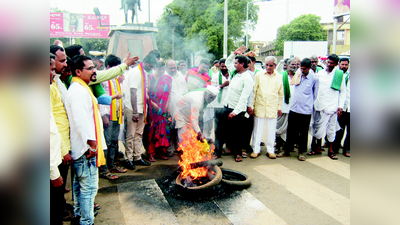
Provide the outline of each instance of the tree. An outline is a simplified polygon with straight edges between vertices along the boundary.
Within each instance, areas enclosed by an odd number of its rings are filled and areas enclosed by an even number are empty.
[[[187,59],[190,54],[200,51],[203,51],[206,57],[211,59],[218,59],[222,57],[223,53],[224,10],[224,0],[204,0],[200,1],[194,0],[173,0],[173,2],[167,5],[161,17],[157,22],[157,27],[159,28],[159,32],[156,36],[158,46],[163,58],[172,58],[172,50],[174,50],[174,59]],[[246,24],[246,11],[247,1],[239,0],[229,0],[228,5],[228,52],[237,48],[234,43],[241,43],[244,36],[244,31]],[[253,30],[258,18],[258,14],[259,9],[257,5],[249,4],[249,28]]]
[[[278,55],[283,55],[284,49],[284,42],[287,41],[327,41],[327,33],[323,29],[322,25],[318,22],[322,19],[320,17],[313,14],[309,14],[307,15],[302,15],[296,18],[289,23],[291,24],[284,25],[278,28],[277,37],[275,40],[275,49]]]

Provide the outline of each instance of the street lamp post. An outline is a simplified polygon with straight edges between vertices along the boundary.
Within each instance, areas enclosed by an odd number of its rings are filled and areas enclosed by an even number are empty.
[[[249,20],[248,16],[249,12],[249,4],[251,3],[264,2],[269,1],[273,1],[271,0],[260,0],[256,1],[250,1],[252,2],[247,1],[246,14],[246,37],[245,35],[246,39],[246,46],[248,49],[248,32]]]

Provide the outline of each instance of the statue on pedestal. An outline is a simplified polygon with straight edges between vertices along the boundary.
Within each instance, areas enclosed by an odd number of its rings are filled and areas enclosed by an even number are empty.
[[[124,9],[125,18],[125,22],[128,23],[128,13],[130,9],[132,11],[132,15],[131,19],[132,25],[134,22],[134,17],[136,14],[136,22],[138,22],[137,11],[138,8],[141,12],[142,11],[141,9],[140,0],[121,0],[121,8],[119,9]]]

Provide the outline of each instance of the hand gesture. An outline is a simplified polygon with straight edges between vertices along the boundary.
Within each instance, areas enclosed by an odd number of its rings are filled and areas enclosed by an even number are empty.
[[[125,62],[128,67],[136,63],[137,60],[138,62],[139,58],[138,56],[130,57],[130,52],[129,52]]]

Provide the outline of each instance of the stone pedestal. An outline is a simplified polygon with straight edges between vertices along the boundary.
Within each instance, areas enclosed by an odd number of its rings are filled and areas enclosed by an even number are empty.
[[[155,37],[155,33],[158,32],[158,29],[152,26],[152,23],[146,23],[144,24],[124,24],[120,26],[112,27],[109,33],[110,39],[109,45],[107,53],[109,54],[113,54],[119,57],[123,60],[127,56],[128,52],[131,52],[131,56],[139,56],[141,62],[149,52],[154,49],[158,49]]]

